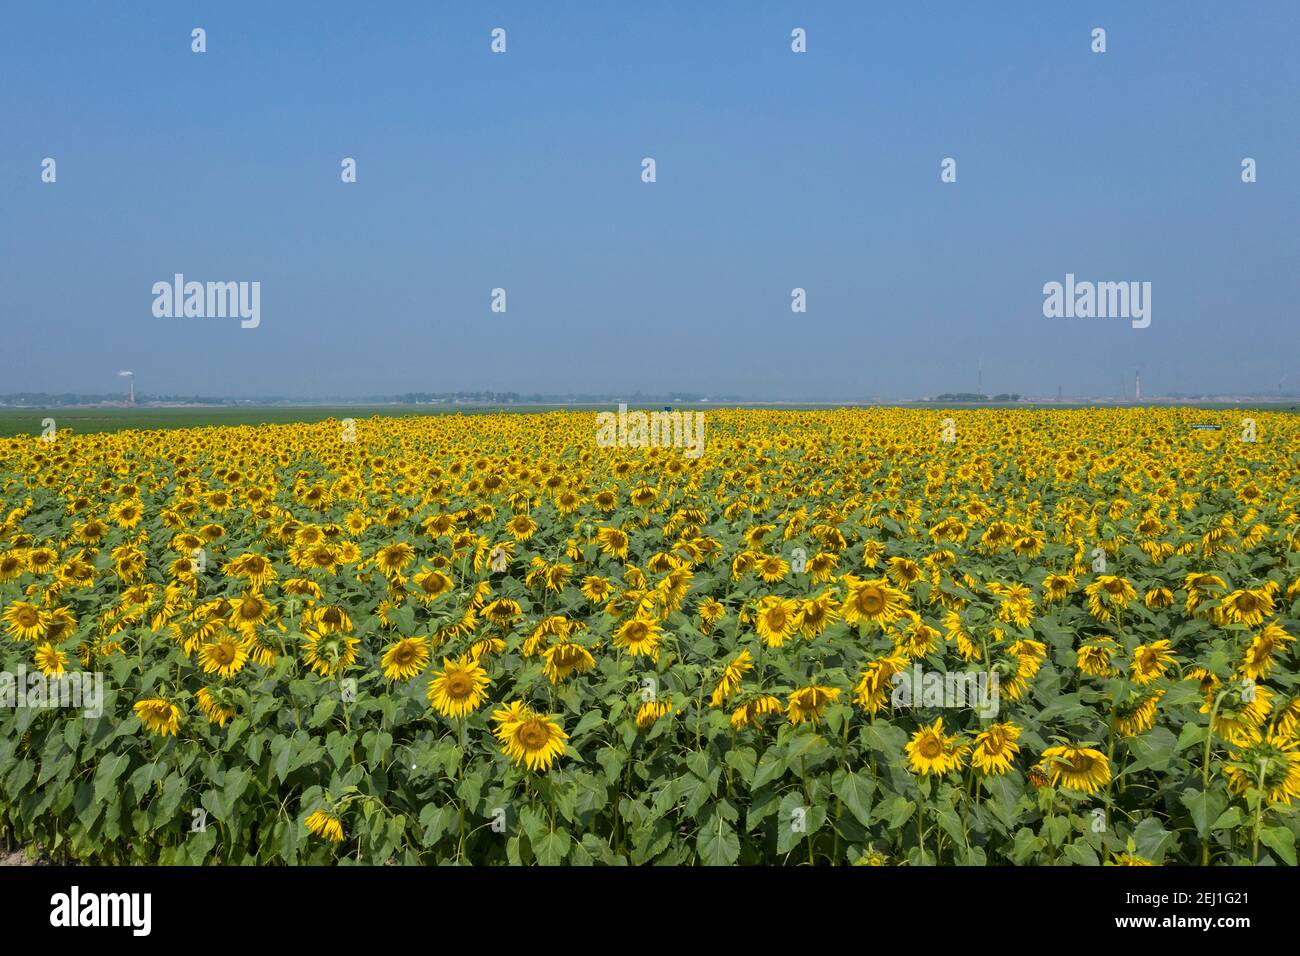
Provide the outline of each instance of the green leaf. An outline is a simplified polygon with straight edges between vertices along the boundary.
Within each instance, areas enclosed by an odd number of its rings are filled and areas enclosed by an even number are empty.
[[[731,866],[739,859],[740,843],[734,829],[721,814],[713,813],[700,830],[697,840],[697,850],[701,863],[708,866]]]
[[[870,826],[871,797],[875,786],[874,781],[862,771],[850,773],[838,771],[832,788],[835,794],[863,826]]]
[[[530,838],[535,855],[539,864],[546,866],[556,866],[563,862],[570,849],[571,840],[567,830],[561,828],[555,831],[545,833],[537,838]]]
[[[1295,846],[1295,835],[1288,827],[1266,827],[1260,831],[1260,840],[1277,854],[1287,865],[1296,866],[1297,858]]]

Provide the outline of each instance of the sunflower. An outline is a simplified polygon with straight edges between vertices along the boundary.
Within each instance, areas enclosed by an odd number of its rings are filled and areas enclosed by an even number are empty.
[[[477,709],[486,698],[486,689],[492,681],[479,661],[463,654],[458,660],[444,658],[442,671],[434,676],[428,686],[427,697],[432,707],[444,717],[463,718]]]
[[[305,819],[305,825],[312,834],[333,843],[341,843],[344,838],[344,832],[341,820],[338,816],[323,810],[316,810]]]
[[[272,609],[270,603],[258,593],[247,593],[235,605],[229,619],[229,626],[233,629],[246,633],[253,630],[266,619]]]
[[[340,675],[356,663],[359,639],[343,634],[308,629],[304,634],[303,649],[304,659],[312,671],[322,676],[332,678]]]
[[[651,728],[658,720],[672,711],[672,703],[668,700],[651,700],[641,704],[636,714],[635,721],[638,729],[645,731]]]
[[[1090,615],[1102,621],[1110,621],[1116,611],[1125,609],[1137,596],[1134,587],[1124,578],[1111,575],[1100,575],[1085,588]]]
[[[1281,651],[1285,651],[1296,639],[1275,623],[1270,623],[1254,638],[1245,653],[1244,658],[1238,671],[1247,678],[1254,680],[1262,679],[1277,665],[1276,654]]]
[[[1158,691],[1116,708],[1112,724],[1113,729],[1122,736],[1130,737],[1140,735],[1151,730],[1154,725],[1158,704],[1164,695],[1164,691]]]
[[[1229,623],[1238,623],[1253,627],[1261,625],[1265,617],[1274,613],[1275,607],[1272,595],[1267,589],[1261,588],[1250,590],[1236,590],[1223,597],[1220,603],[1220,608]]]
[[[1143,596],[1143,604],[1148,608],[1154,610],[1167,608],[1172,605],[1174,598],[1173,592],[1168,587],[1156,587],[1146,591]]]
[[[613,638],[613,645],[635,656],[646,656],[657,660],[662,635],[657,622],[644,620],[640,618],[632,618],[619,627]]]
[[[1086,643],[1076,651],[1077,668],[1087,675],[1098,677],[1116,677],[1119,672],[1112,664],[1112,658],[1119,646],[1109,638],[1099,638]]]
[[[1053,786],[1070,788],[1091,795],[1111,781],[1111,769],[1106,755],[1095,749],[1073,745],[1059,745],[1045,749],[1042,756]]]
[[[837,700],[841,689],[819,685],[813,685],[797,689],[787,696],[787,715],[792,725],[797,725],[806,720],[815,722],[820,720],[828,704]]]
[[[381,666],[385,677],[389,680],[409,680],[421,674],[430,661],[430,652],[428,639],[424,637],[402,638],[387,647],[381,659]]]
[[[202,687],[197,691],[196,700],[200,710],[211,724],[215,724],[219,727],[224,727],[227,722],[235,716],[237,710],[222,701],[227,700],[228,689],[223,687]]]
[[[316,629],[324,634],[351,633],[353,629],[353,622],[345,609],[337,605],[324,605],[311,609],[303,615],[303,627]]]
[[[731,661],[725,665],[723,672],[711,695],[711,707],[719,707],[739,690],[743,676],[755,666],[748,650],[743,650]]]
[[[449,576],[440,570],[430,569],[415,575],[412,579],[416,587],[415,596],[421,603],[426,605],[442,597],[453,589],[453,581]]]
[[[756,697],[742,704],[733,711],[730,717],[730,723],[733,729],[740,730],[747,726],[758,727],[766,716],[775,713],[780,713],[783,709],[780,699],[773,695],[764,694]]]
[[[1230,753],[1229,760],[1223,767],[1230,791],[1237,794],[1245,794],[1250,787],[1263,790],[1268,802],[1290,805],[1293,799],[1300,798],[1300,742],[1291,737],[1270,732],[1267,736]]]
[[[7,551],[0,555],[0,583],[6,583],[17,579],[26,570],[26,562],[22,552]]]
[[[625,559],[628,553],[629,539],[628,535],[620,529],[609,527],[603,527],[597,530],[596,539],[600,550],[604,555]]]
[[[589,575],[583,578],[581,590],[585,598],[592,604],[598,604],[606,600],[613,592],[614,588],[609,579],[595,575]]]
[[[1272,709],[1272,691],[1264,685],[1256,686],[1253,681],[1246,681],[1240,684],[1233,682],[1223,691],[1216,694],[1214,700],[1207,700],[1201,709],[1204,714],[1214,710],[1213,732],[1230,743],[1239,746],[1245,746],[1261,740],[1261,727]],[[1213,706],[1217,700],[1217,709]]]
[[[1043,591],[1042,601],[1044,605],[1056,603],[1063,603],[1075,586],[1076,580],[1072,575],[1058,574],[1053,574],[1045,577],[1042,583]]]
[[[504,627],[508,625],[522,614],[522,609],[518,602],[512,599],[502,597],[494,600],[483,607],[481,613],[484,618],[493,624]]]
[[[873,716],[890,701],[894,676],[908,668],[909,662],[907,658],[898,654],[894,654],[876,659],[866,665],[854,690],[854,698],[857,704]]]
[[[795,633],[798,625],[797,617],[799,609],[798,601],[772,596],[761,598],[755,613],[756,625],[759,636],[770,649],[782,646],[787,639]]]
[[[38,640],[44,636],[47,628],[47,620],[45,614],[33,604],[25,601],[15,601],[6,608],[2,617],[11,636],[16,640]]]
[[[800,634],[809,639],[816,637],[824,632],[825,628],[839,616],[839,608],[834,602],[834,595],[828,591],[815,598],[800,602],[796,618],[796,625]]]
[[[532,538],[539,528],[538,524],[532,517],[525,513],[521,513],[512,517],[505,525],[506,531],[517,541],[526,541]]]
[[[784,579],[789,572],[789,564],[778,555],[763,555],[756,564],[755,570],[760,579],[769,584],[778,582]]]
[[[37,650],[35,656],[35,664],[45,677],[57,677],[64,674],[68,658],[67,654],[47,642],[41,645]]]
[[[700,602],[698,609],[702,624],[701,631],[709,634],[716,625],[726,614],[726,607],[715,598],[709,597]]]
[[[510,758],[516,766],[525,765],[532,771],[546,771],[565,752],[568,735],[550,716],[535,713],[521,704],[507,705],[506,719],[501,720],[496,735],[502,744],[502,752]]]
[[[544,673],[552,684],[558,684],[573,674],[585,672],[595,666],[595,659],[587,649],[581,645],[566,640],[547,649],[544,653],[545,660]]]
[[[1019,751],[1018,739],[1023,730],[1011,722],[991,725],[976,736],[971,755],[971,765],[986,775],[998,775],[1008,772],[1012,767],[1014,758]]]
[[[248,647],[245,641],[228,632],[223,632],[201,645],[198,652],[200,665],[205,673],[217,673],[220,677],[229,679],[239,672],[245,665],[249,657]]]
[[[133,710],[143,726],[149,731],[164,736],[177,736],[182,711],[177,705],[163,698],[147,698],[137,701],[133,706]]]
[[[917,774],[943,776],[962,767],[967,749],[956,735],[950,736],[943,734],[943,718],[939,718],[931,725],[922,727],[913,734],[905,749],[913,772]]]
[[[1169,665],[1175,661],[1170,641],[1162,639],[1135,647],[1130,664],[1130,676],[1135,685],[1144,686],[1153,682],[1165,673]]]
[[[375,564],[383,574],[391,580],[398,578],[403,570],[415,558],[415,551],[412,545],[406,542],[397,542],[380,548],[376,553],[374,559]]]
[[[863,581],[852,580],[848,594],[841,609],[844,620],[851,625],[864,621],[880,624],[887,624],[902,616],[908,599],[903,593],[893,588],[882,578]]]

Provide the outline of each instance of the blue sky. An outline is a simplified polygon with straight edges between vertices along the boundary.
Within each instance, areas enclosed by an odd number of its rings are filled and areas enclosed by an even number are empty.
[[[624,393],[681,390],[778,398],[908,397],[973,388],[980,356],[986,391],[1112,395],[1141,366],[1144,392],[1258,390],[1300,386],[1297,316],[1300,129],[1300,3],[596,3],[579,3],[70,3],[9,5],[0,32],[0,379],[0,391],[114,391],[119,368],[134,369],[140,391],[241,395],[344,395],[465,389]],[[179,271],[189,279],[261,281],[261,327],[244,330],[233,320],[155,318],[150,287]],[[1082,279],[1152,282],[1152,321],[1044,319],[1042,285],[1070,272]],[[358,183],[340,183],[340,159],[357,159]],[[807,289],[808,313],[791,314],[791,288]],[[791,28],[807,29],[808,53],[790,52]],[[492,55],[489,32],[507,29],[508,53]],[[940,160],[957,159],[958,182],[940,183]],[[507,289],[508,312],[489,311],[491,288]],[[209,52],[191,53],[190,30],[205,27]],[[57,159],[58,183],[40,182],[41,159]],[[1259,182],[1239,181],[1244,156],[1257,159]],[[1107,53],[1089,51],[1094,26],[1107,29]],[[656,158],[658,182],[640,182],[644,156]]]

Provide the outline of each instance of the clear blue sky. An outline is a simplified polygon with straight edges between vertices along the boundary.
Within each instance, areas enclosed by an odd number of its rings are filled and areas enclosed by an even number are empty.
[[[918,395],[973,387],[980,355],[986,391],[1113,395],[1140,365],[1145,392],[1242,389],[1300,388],[1297,304],[1300,203],[1300,5],[1294,2],[1000,3],[753,2],[593,3],[9,3],[0,18],[0,392],[120,389],[119,369],[134,369],[141,392],[310,396],[477,389],[634,393],[680,390],[787,398]],[[1041,286],[1070,272],[1082,279],[1152,281],[1152,324],[1043,318]],[[261,328],[245,330],[228,320],[154,318],[150,287],[180,271],[193,280],[260,280]],[[790,289],[807,288],[808,314],[790,313]],[[489,53],[490,29],[508,30],[508,53]],[[359,183],[340,183],[342,157],[356,157]],[[508,313],[490,313],[489,291],[507,288]],[[939,162],[957,158],[958,183],[940,183]],[[809,53],[789,51],[794,26],[807,28]],[[1089,52],[1092,27],[1107,28],[1107,53]],[[639,181],[643,156],[657,159],[658,183]],[[190,52],[192,27],[207,29],[208,53]],[[1239,181],[1244,156],[1258,160],[1259,182]],[[58,183],[41,184],[40,161],[57,159]]]

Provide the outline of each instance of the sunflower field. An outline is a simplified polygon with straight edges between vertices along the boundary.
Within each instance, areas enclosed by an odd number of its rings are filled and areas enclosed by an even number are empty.
[[[1290,414],[1180,409],[784,411],[711,409],[705,450],[598,447],[594,413],[453,415],[0,439],[0,834],[52,860],[133,863],[1044,865],[1295,864],[1300,790],[1300,700],[1292,652],[1300,616],[1300,426]],[[103,684],[100,716],[54,704],[58,683],[96,674]]]

